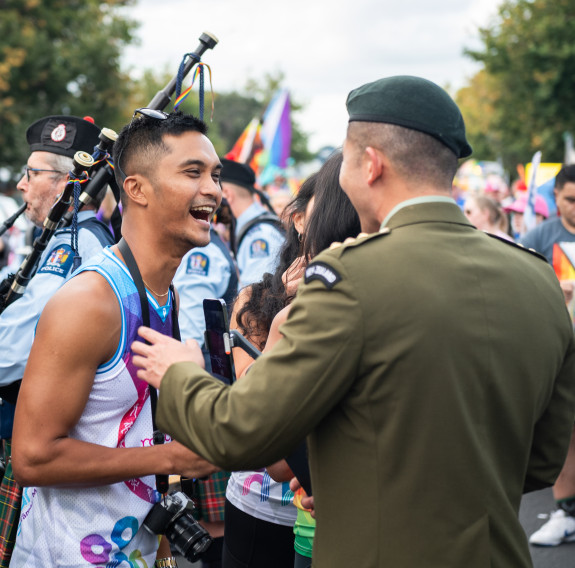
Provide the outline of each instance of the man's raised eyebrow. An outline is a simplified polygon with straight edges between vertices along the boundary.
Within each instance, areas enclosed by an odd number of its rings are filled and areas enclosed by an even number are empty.
[[[186,167],[194,165],[202,167],[207,167],[207,163],[200,159],[187,159],[180,164],[180,167]],[[218,162],[219,163],[214,166],[214,169],[220,170],[224,167],[223,166],[222,164]]]

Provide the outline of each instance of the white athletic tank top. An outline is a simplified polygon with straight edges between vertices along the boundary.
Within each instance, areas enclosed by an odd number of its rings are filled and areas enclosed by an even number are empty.
[[[147,476],[111,485],[65,489],[50,487],[29,487],[24,489],[22,507],[15,548],[11,563],[13,567],[56,566],[60,567],[115,566],[148,567],[153,566],[159,539],[142,527],[142,522],[160,495],[155,488],[155,476]],[[89,270],[98,272],[108,281],[120,303],[122,318],[121,340],[114,357],[98,368],[87,404],[79,421],[70,434],[74,438],[109,447],[142,447],[152,445],[152,424],[148,385],[136,377],[130,347],[142,322],[140,301],[136,288],[127,268],[107,247],[89,263],[79,269],[77,273]],[[149,294],[151,328],[168,335],[172,333],[171,300],[163,307]]]

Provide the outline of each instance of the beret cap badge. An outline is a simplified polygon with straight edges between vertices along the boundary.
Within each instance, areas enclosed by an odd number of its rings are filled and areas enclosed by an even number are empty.
[[[51,139],[55,142],[60,142],[64,140],[66,136],[66,128],[65,124],[61,123],[53,129],[51,135]]]

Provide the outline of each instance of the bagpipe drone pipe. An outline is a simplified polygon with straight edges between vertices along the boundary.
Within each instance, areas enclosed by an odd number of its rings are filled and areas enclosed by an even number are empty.
[[[120,197],[120,191],[114,177],[114,165],[111,158],[111,151],[118,134],[109,128],[103,128],[99,136],[100,142],[95,148],[92,156],[84,152],[78,153],[74,156],[76,170],[76,157],[81,153],[84,161],[90,157],[90,166],[77,165],[83,170],[70,172],[71,179],[51,210],[45,221],[42,233],[34,242],[31,251],[14,274],[11,274],[0,283],[0,314],[12,303],[24,294],[27,285],[35,273],[42,254],[55,231],[72,223],[75,213],[69,210],[77,183],[82,183],[82,190],[78,198],[79,203],[76,212],[95,200],[110,187],[118,205]],[[202,55],[218,43],[218,38],[204,31],[199,38],[200,43],[193,52],[186,54],[178,72],[164,87],[157,92],[146,108],[162,110],[170,103],[173,93],[181,88],[181,81],[201,60]],[[119,241],[121,237],[121,216],[117,205],[112,218],[115,241]],[[26,209],[24,204],[17,212],[17,214],[6,221],[3,227],[5,232]],[[90,171],[90,177],[86,170]]]

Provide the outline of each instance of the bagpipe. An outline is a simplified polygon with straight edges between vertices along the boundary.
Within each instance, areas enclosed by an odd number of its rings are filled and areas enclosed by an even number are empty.
[[[76,213],[85,206],[91,203],[110,187],[118,205],[120,200],[120,190],[115,180],[113,162],[110,154],[118,134],[109,128],[102,128],[99,138],[100,142],[95,148],[92,156],[84,152],[77,152],[74,158],[74,168],[69,175],[69,180],[64,190],[52,207],[45,221],[42,233],[34,242],[31,251],[14,274],[11,274],[0,283],[0,314],[12,303],[23,295],[27,286],[36,272],[41,257],[50,239],[58,229],[73,224]],[[162,111],[169,103],[174,92],[179,96],[182,80],[200,61],[203,54],[218,43],[218,38],[204,31],[199,38],[200,43],[193,52],[186,54],[177,74],[161,89],[157,92],[146,108]],[[117,205],[111,220],[116,243],[121,239],[121,216]],[[5,221],[0,231],[0,235],[11,227],[16,220],[26,209],[25,203],[14,215]],[[78,196],[73,194],[78,191],[79,183],[82,187]],[[203,97],[201,96],[201,113],[203,116]],[[75,203],[74,211],[70,211],[70,206]],[[199,84],[203,89],[203,81]]]
[[[0,237],[13,226],[16,221],[25,210],[28,204],[24,203],[13,215],[9,217],[4,221],[0,227]]]

